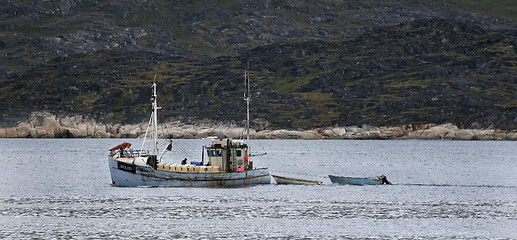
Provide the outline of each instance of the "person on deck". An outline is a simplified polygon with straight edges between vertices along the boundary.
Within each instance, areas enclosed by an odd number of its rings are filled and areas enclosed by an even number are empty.
[[[182,165],[186,165],[187,163],[187,158],[184,158],[181,163]]]
[[[239,166],[236,171],[237,172],[242,172],[245,170],[240,166]]]

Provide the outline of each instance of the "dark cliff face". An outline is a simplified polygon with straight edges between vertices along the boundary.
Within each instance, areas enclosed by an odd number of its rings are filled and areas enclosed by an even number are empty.
[[[132,1],[124,0],[88,1],[74,0],[52,1],[20,1],[0,0],[0,114],[4,125],[9,125],[34,111],[45,110],[60,114],[81,113],[105,121],[135,123],[145,121],[148,112],[150,89],[153,77],[157,75],[162,120],[179,119],[186,121],[210,120],[240,123],[245,118],[244,85],[244,71],[252,72],[252,118],[256,127],[293,128],[309,128],[338,125],[396,125],[416,123],[454,123],[461,127],[484,127],[517,128],[517,31],[513,22],[500,16],[487,17],[494,12],[477,8],[468,9],[470,1],[462,1],[455,5],[444,2],[415,4],[411,0],[394,3],[374,1],[234,1]],[[501,2],[501,6],[511,13],[517,10]]]

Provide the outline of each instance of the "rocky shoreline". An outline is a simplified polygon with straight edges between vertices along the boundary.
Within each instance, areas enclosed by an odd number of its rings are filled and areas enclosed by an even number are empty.
[[[395,127],[373,127],[369,126],[355,127],[330,127],[307,130],[258,130],[250,129],[250,138],[255,139],[436,139],[459,140],[517,140],[517,131],[506,131],[494,129],[460,129],[451,123],[439,125],[433,124],[407,125]],[[81,116],[69,116],[59,117],[47,112],[36,112],[31,114],[26,121],[18,123],[16,127],[0,128],[0,138],[133,138],[144,137],[147,127],[146,123],[136,125],[106,124],[97,122],[93,119]],[[220,138],[239,138],[244,132],[244,128],[228,124],[208,125],[204,124],[194,125],[186,124],[176,121],[159,125],[159,138],[189,139],[204,138],[214,136]]]

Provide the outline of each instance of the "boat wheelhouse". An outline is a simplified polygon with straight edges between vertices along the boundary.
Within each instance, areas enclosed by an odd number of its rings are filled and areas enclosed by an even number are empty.
[[[221,171],[225,172],[229,172],[245,170],[253,168],[253,163],[249,161],[248,146],[241,140],[233,140],[228,139],[216,141],[210,146],[205,147],[209,158],[208,165],[213,166],[217,166]]]

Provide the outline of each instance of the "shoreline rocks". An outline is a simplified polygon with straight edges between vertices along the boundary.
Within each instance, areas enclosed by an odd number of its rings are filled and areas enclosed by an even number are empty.
[[[408,125],[393,127],[374,127],[368,126],[330,127],[307,130],[258,130],[250,129],[250,138],[255,139],[337,139],[362,140],[413,139],[434,140],[438,139],[455,140],[517,140],[517,131],[506,131],[494,129],[460,129],[452,123],[438,125],[432,124]],[[106,123],[98,123],[92,118],[80,116],[56,116],[47,112],[33,112],[25,122],[19,122],[16,127],[0,128],[0,138],[136,138],[145,136],[147,128],[147,123],[131,125],[126,125]],[[245,128],[237,126],[224,124],[197,126],[176,121],[160,124],[158,133],[161,138],[185,139],[204,138],[214,136],[220,138],[238,138],[245,133]]]

